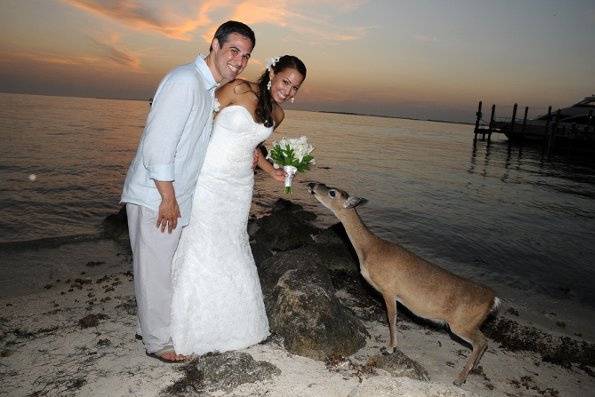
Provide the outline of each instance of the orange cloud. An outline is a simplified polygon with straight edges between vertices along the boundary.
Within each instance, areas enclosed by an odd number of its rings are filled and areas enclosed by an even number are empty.
[[[246,0],[236,6],[230,18],[236,20],[240,20],[248,24],[269,24],[282,27],[300,36],[300,38],[325,43],[357,40],[365,35],[367,28],[357,27],[351,28],[341,27],[332,23],[329,17],[314,17],[290,10],[290,5],[288,1]],[[328,4],[346,11],[351,11],[363,4],[363,1],[350,1],[322,0],[322,3]],[[309,5],[314,2],[307,0],[291,2],[291,9],[297,9],[299,5],[306,5],[308,9],[313,10]]]
[[[227,2],[223,0],[206,1],[201,5],[195,18],[185,18],[175,15],[166,9],[152,10],[148,7],[140,4],[134,0],[123,0],[107,2],[96,0],[63,0],[65,3],[88,12],[117,21],[133,29],[153,31],[175,39],[188,41],[192,39],[192,33],[201,27],[208,25],[210,22],[207,12],[213,8],[220,7]]]
[[[241,21],[249,25],[266,24],[281,27],[310,41],[323,43],[349,41],[360,39],[367,33],[367,27],[342,27],[332,23],[331,14],[325,13],[323,17],[311,15],[316,11],[312,8],[320,4],[329,6],[338,12],[353,12],[365,2],[361,0],[340,1],[336,0],[321,0],[317,2],[310,0],[295,0],[291,2],[284,0],[273,1],[267,0],[206,0],[201,3],[191,17],[181,15],[181,10],[174,12],[167,2],[159,9],[152,9],[146,5],[142,5],[136,0],[105,1],[97,0],[62,0],[67,4],[93,14],[116,21],[130,28],[143,31],[152,31],[174,39],[189,41],[197,30],[202,29],[202,38],[209,44],[214,32],[221,21],[229,19]],[[209,15],[218,13],[217,22],[213,21]],[[303,13],[294,11],[301,8],[309,11]]]
[[[29,52],[25,51],[17,52],[13,52],[1,54],[1,58],[7,62],[15,62],[41,64],[61,66],[72,66],[85,68],[102,69],[125,69],[132,72],[142,72],[140,65],[140,58],[134,54],[118,47],[113,41],[109,42],[102,42],[101,40],[91,39],[95,45],[100,51],[101,55],[69,55],[47,52]]]
[[[96,47],[110,60],[117,66],[121,66],[130,68],[136,71],[140,71],[140,58],[134,53],[120,47],[119,38],[117,35],[113,34],[108,39],[100,38],[91,38]]]
[[[250,1],[244,1],[236,6],[230,19],[235,20],[240,20],[249,25],[263,23],[267,23],[279,26],[287,26],[287,16],[292,15],[287,8],[287,1],[277,1],[271,4],[271,1],[263,0],[252,0]]]

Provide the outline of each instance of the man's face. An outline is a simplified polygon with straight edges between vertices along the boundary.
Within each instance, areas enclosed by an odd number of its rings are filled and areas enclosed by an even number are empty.
[[[215,80],[223,84],[235,79],[245,68],[251,55],[253,47],[251,40],[245,36],[235,33],[231,33],[227,36],[227,40],[221,46],[217,39],[213,39],[212,47],[214,70],[212,70]]]

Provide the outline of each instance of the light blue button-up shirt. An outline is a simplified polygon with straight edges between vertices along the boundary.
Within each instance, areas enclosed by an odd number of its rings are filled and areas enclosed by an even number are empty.
[[[136,155],[129,168],[123,189],[121,202],[138,204],[157,211],[162,200],[154,181],[173,181],[176,196],[181,214],[179,224],[183,226],[188,224],[191,211],[192,199],[199,172],[203,162],[211,133],[213,121],[214,95],[216,83],[211,72],[201,55],[194,62],[177,67],[165,76],[157,89],[138,148]]]

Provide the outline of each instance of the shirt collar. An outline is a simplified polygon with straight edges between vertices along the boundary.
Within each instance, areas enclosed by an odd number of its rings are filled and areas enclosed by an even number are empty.
[[[195,64],[199,72],[204,79],[207,90],[210,91],[219,86],[219,84],[215,80],[209,68],[204,59],[206,56],[200,53],[195,62]]]

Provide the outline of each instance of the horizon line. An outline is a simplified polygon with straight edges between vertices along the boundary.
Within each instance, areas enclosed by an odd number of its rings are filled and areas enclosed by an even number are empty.
[[[418,118],[409,116],[381,114],[365,113],[352,112],[335,110],[305,109],[285,109],[288,110],[307,111],[312,112],[346,115],[363,116],[369,117],[392,118],[417,121],[422,121],[443,123],[456,124],[473,125],[473,122],[456,120],[447,120],[427,118]],[[21,92],[9,91],[0,91],[0,94],[27,95],[52,97],[75,98],[86,99],[109,100],[138,101],[152,101],[153,97],[140,98],[112,97],[90,96],[70,95],[42,93]]]

